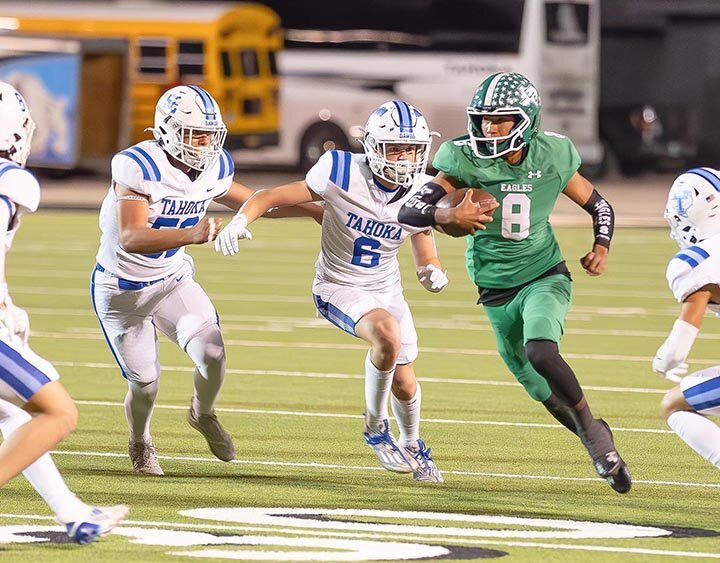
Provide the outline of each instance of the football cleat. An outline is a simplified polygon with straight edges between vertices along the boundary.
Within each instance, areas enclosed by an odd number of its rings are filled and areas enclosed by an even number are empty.
[[[619,493],[624,494],[630,491],[632,484],[632,479],[627,466],[616,450],[605,452],[594,452],[583,439],[585,446],[591,456],[594,467],[599,476],[606,480],[613,490]],[[614,447],[613,436],[609,426],[603,419],[598,419],[596,422],[600,423],[609,435],[610,441]]]
[[[129,508],[124,505],[118,505],[107,507],[97,507],[87,506],[83,513],[78,515],[76,519],[68,522],[58,521],[59,523],[64,525],[71,540],[79,544],[87,544],[92,542],[101,537],[106,535],[126,517],[129,512]]]
[[[405,450],[414,458],[418,465],[418,469],[413,472],[413,480],[420,482],[444,483],[444,479],[438,469],[431,455],[431,450],[427,447],[422,439],[418,439],[416,442],[409,446],[405,446]]]
[[[129,441],[128,446],[128,453],[133,465],[133,470],[137,473],[155,476],[162,476],[164,473],[159,463],[155,447],[152,442],[137,442]]]
[[[190,426],[202,434],[206,439],[212,453],[219,459],[226,462],[232,461],[236,455],[236,450],[231,437],[225,429],[223,428],[216,415],[196,414],[191,403],[187,416],[187,419]]]
[[[381,423],[381,427],[380,431],[371,428],[366,424],[364,432],[364,437],[365,441],[373,450],[377,457],[380,464],[386,469],[393,472],[402,473],[412,473],[419,470],[418,462],[411,455],[398,445],[391,433],[388,420],[384,419]]]

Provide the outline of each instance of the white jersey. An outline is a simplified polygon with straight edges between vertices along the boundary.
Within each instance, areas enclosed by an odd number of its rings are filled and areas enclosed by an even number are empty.
[[[152,254],[127,253],[120,244],[118,223],[117,200],[114,187],[115,183],[125,186],[131,190],[149,198],[148,227],[181,229],[192,227],[203,218],[211,200],[223,196],[231,187],[234,170],[233,160],[224,148],[215,163],[198,176],[194,181],[170,163],[165,152],[156,141],[144,141],[116,154],[112,160],[112,182],[101,208],[99,222],[102,233],[96,261],[104,270],[121,278],[134,281],[153,281],[172,275],[182,267],[184,252],[182,247]]]
[[[6,251],[10,250],[15,235],[19,228],[22,214],[32,213],[37,210],[40,199],[40,190],[38,182],[31,172],[4,158],[0,158],[0,198],[8,208],[10,218],[6,238]]]
[[[431,178],[426,175],[418,176],[413,186],[405,192],[389,191],[376,181],[366,161],[365,155],[333,150],[325,153],[307,174],[305,181],[310,189],[326,201],[322,225],[321,249],[316,266],[316,281],[327,282],[379,291],[385,291],[400,283],[400,274],[397,256],[399,247],[409,235],[428,230],[400,224],[397,219],[399,210],[410,197]]]
[[[720,285],[720,235],[716,235],[693,246],[684,249],[673,256],[668,265],[666,274],[669,285],[678,302],[682,302],[690,295],[709,284]],[[715,314],[720,315],[720,305],[711,303],[709,307]]]

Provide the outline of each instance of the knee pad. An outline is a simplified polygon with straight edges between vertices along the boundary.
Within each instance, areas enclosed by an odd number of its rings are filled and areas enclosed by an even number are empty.
[[[533,400],[540,402],[546,401],[551,396],[552,392],[546,379],[534,371],[527,371],[515,376],[518,381]]]
[[[395,364],[406,364],[414,362],[417,358],[419,353],[418,349],[417,342],[411,343],[402,343],[398,357]]]
[[[224,344],[221,331],[219,325],[215,324],[205,328],[191,338],[186,347],[186,351],[193,361],[203,377],[207,378],[210,371],[224,370],[225,364],[225,353]]]

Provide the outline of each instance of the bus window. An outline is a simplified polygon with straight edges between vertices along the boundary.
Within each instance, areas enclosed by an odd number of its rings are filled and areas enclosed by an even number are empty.
[[[246,115],[257,115],[261,113],[262,109],[262,103],[259,98],[253,97],[255,98],[248,98],[243,101],[243,113]]]
[[[154,76],[161,75],[165,75],[167,71],[167,41],[163,38],[140,38],[138,41],[139,52],[138,61],[138,72],[143,75],[150,75]]]
[[[273,76],[277,76],[278,72],[277,66],[276,55],[275,51],[271,50],[268,53],[268,58],[270,73]]]
[[[589,4],[578,4],[570,2],[548,2],[545,6],[546,34],[547,42],[551,44],[582,45],[588,43],[589,21]]]
[[[242,71],[244,76],[249,77],[256,77],[259,75],[258,60],[256,51],[251,49],[243,49],[241,53]]]
[[[196,41],[180,40],[178,43],[178,55],[177,59],[179,75],[183,81],[189,76],[193,76],[202,78],[204,71],[205,54],[204,53],[204,43],[201,41]]]
[[[224,50],[221,53],[221,61],[223,73],[223,77],[230,77],[233,75],[230,54],[228,51]]]

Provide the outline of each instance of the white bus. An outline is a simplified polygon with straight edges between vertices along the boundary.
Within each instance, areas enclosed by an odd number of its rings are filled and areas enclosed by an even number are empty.
[[[280,146],[236,154],[239,165],[291,165],[307,169],[327,148],[360,149],[353,139],[373,109],[393,97],[408,100],[425,114],[431,128],[440,132],[444,141],[465,133],[467,121],[465,110],[476,87],[487,75],[497,71],[516,71],[525,74],[537,85],[543,100],[541,128],[571,136],[583,159],[586,173],[592,175],[601,165],[603,153],[598,130],[600,0],[363,0],[350,18],[337,0],[305,0],[301,3],[266,0],[279,13],[285,32],[285,50],[279,55],[280,89]]]

